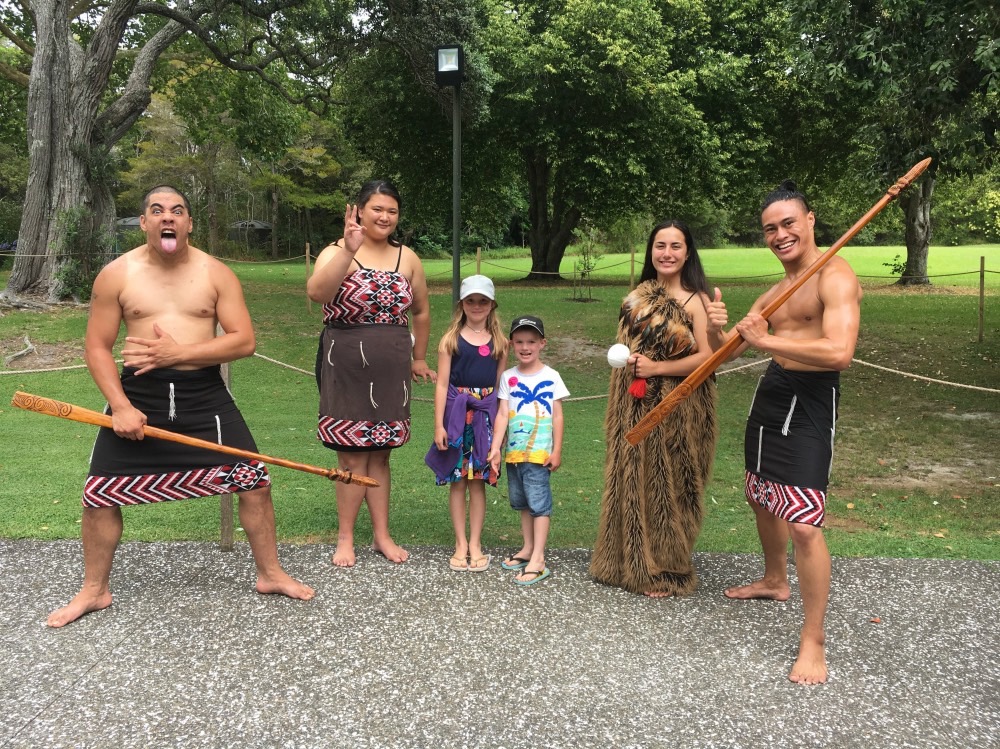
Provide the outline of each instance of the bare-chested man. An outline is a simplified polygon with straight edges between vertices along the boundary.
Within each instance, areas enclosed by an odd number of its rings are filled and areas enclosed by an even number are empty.
[[[732,356],[736,357],[749,346],[771,355],[771,363],[755,395],[745,435],[746,496],[754,512],[765,559],[764,577],[747,585],[728,588],[724,595],[736,599],[762,598],[783,601],[790,597],[786,558],[788,539],[792,540],[804,611],[798,656],[788,676],[791,681],[806,684],[824,683],[827,678],[824,625],[830,585],[831,563],[822,528],[839,396],[839,372],[849,366],[855,349],[860,319],[861,288],[852,269],[842,258],[833,257],[765,321],[759,312],[799,277],[821,254],[814,240],[814,216],[806,200],[788,180],[765,198],[761,218],[766,243],[783,265],[785,277],[756,301],[747,316],[733,328],[745,341]],[[710,308],[710,319],[716,328],[721,320]]]
[[[95,279],[85,342],[85,358],[92,377],[107,400],[112,416],[113,429],[101,428],[95,445],[83,499],[82,537],[85,570],[82,588],[69,604],[49,614],[47,625],[57,628],[111,604],[110,571],[123,526],[121,506],[238,492],[240,524],[245,529],[257,569],[256,591],[309,600],[314,590],[289,576],[279,564],[269,475],[261,463],[155,439],[144,440],[142,426],[151,425],[257,452],[253,439],[221,378],[218,365],[251,355],[255,348],[255,336],[238,278],[222,263],[187,243],[193,226],[188,199],[172,186],[157,186],[145,196],[140,224],[148,242],[109,263]],[[112,354],[123,320],[125,324],[124,367],[120,376]],[[217,322],[224,332],[216,337]]]

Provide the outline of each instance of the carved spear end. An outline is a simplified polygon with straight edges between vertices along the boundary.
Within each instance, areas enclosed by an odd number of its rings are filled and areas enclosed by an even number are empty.
[[[900,192],[910,185],[919,176],[926,170],[933,161],[932,157],[928,157],[915,165],[893,185],[887,191],[890,195],[892,199],[896,198]]]

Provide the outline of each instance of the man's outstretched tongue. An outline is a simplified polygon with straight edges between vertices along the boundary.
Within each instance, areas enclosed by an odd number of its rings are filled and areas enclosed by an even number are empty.
[[[176,252],[177,243],[176,234],[166,233],[161,236],[161,247],[164,252],[171,253]]]

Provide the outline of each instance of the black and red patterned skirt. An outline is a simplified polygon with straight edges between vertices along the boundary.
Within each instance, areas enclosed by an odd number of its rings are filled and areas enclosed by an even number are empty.
[[[270,480],[266,467],[257,460],[242,460],[218,452],[148,437],[142,440],[131,440],[118,437],[110,428],[102,428],[97,435],[83,497],[85,507],[105,507],[144,504],[249,491],[270,486]],[[219,366],[196,370],[157,369],[136,377],[132,368],[122,369],[122,387],[132,404],[146,415],[148,425],[257,453],[255,441],[222,379]]]

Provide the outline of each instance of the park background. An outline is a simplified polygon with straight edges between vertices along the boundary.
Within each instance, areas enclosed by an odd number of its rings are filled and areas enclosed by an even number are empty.
[[[847,248],[841,251],[861,277],[865,290],[856,363],[845,373],[826,535],[833,555],[970,559],[1000,559],[1000,463],[995,445],[1000,444],[1000,389],[996,369],[1000,354],[1000,272],[979,273],[979,264],[1000,269],[1000,246],[944,248],[932,255],[936,284],[919,292],[901,290],[881,265],[899,247]],[[596,532],[605,456],[603,425],[609,370],[605,352],[614,339],[619,305],[627,290],[632,260],[626,255],[602,255],[593,274],[573,285],[523,281],[530,258],[482,256],[463,265],[463,276],[478,270],[495,278],[501,320],[529,312],[543,316],[550,341],[543,358],[562,372],[572,395],[566,405],[564,463],[553,479],[556,503],[551,542],[556,547],[591,548]],[[263,453],[323,467],[336,465],[335,455],[317,442],[315,428],[318,397],[312,372],[321,320],[321,306],[309,303],[304,293],[305,262],[232,262],[243,283],[258,336],[257,355],[231,364],[232,388]],[[0,537],[53,539],[78,537],[81,489],[95,428],[0,405],[3,449],[0,455]],[[81,363],[85,305],[62,305],[52,312],[17,311],[0,318],[0,352],[6,359],[33,347],[0,370],[2,403],[19,390],[101,410],[105,402]],[[759,549],[752,516],[743,499],[743,424],[764,359],[748,355],[720,368],[737,370],[718,375],[720,434],[713,476],[705,494],[706,525],[697,545],[699,551],[750,552]],[[414,386],[412,441],[394,452],[391,522],[396,539],[411,546],[447,546],[452,540],[445,488],[437,487],[422,459],[432,439],[433,386]],[[273,468],[279,539],[288,542],[335,544],[337,532],[334,487],[322,478],[284,468]],[[219,540],[220,504],[214,499],[127,509],[124,540]],[[779,277],[769,249],[704,249],[703,257],[711,282],[720,286],[733,314],[746,309],[760,292]],[[493,552],[513,547],[519,537],[518,516],[509,508],[505,480],[489,494],[484,543]],[[433,341],[443,333],[451,312],[451,260],[424,261],[430,281]],[[371,540],[367,514],[361,513],[357,543]],[[983,341],[978,340],[980,300],[983,308]]]
[[[606,353],[631,276],[630,252],[642,252],[648,228],[666,215],[691,224],[709,273],[736,316],[778,275],[772,256],[760,247],[759,204],[779,179],[794,177],[813,202],[819,243],[829,246],[915,162],[931,155],[932,167],[842,250],[866,286],[858,360],[846,376],[828,534],[834,554],[997,558],[998,516],[997,289],[1000,195],[997,147],[1000,20],[986,3],[906,0],[896,3],[618,0],[461,0],[212,4],[0,2],[0,335],[3,399],[20,389],[100,409],[100,397],[79,362],[90,283],[105,261],[144,240],[134,227],[142,194],[155,182],[174,182],[191,196],[198,245],[230,263],[244,284],[262,355],[233,365],[233,388],[264,452],[325,466],[334,460],[314,439],[316,395],[311,372],[320,311],[305,302],[306,259],[340,236],[343,207],[368,177],[389,177],[404,195],[400,233],[425,261],[432,293],[432,347],[450,317],[452,278],[452,141],[456,102],[462,138],[460,260],[463,276],[480,269],[497,280],[501,317],[530,312],[544,316],[552,335],[546,357],[564,373],[575,399],[567,405],[567,461],[557,478],[556,545],[588,547],[593,539],[602,483]],[[78,534],[78,499],[93,430],[0,406],[0,537],[72,538]],[[757,542],[742,499],[742,424],[759,367],[719,376],[722,431],[700,550],[752,551]],[[413,440],[394,457],[393,527],[404,544],[448,544],[444,491],[433,487],[421,457],[430,441],[432,388],[416,387]],[[313,478],[276,469],[279,534],[293,542],[331,542],[336,535],[332,488]],[[218,504],[208,501],[128,513],[126,539],[210,539],[218,534]],[[462,91],[434,82],[435,47],[458,42],[465,52]],[[502,489],[491,496],[486,540],[497,547],[514,542],[518,530]]]

